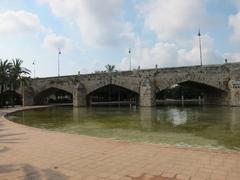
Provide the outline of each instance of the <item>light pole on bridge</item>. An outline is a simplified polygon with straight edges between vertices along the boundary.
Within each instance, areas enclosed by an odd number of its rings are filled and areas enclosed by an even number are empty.
[[[36,64],[35,59],[32,64],[33,66],[33,76],[35,79],[36,75]]]
[[[201,36],[200,27],[199,30],[198,34],[199,38],[199,43],[200,57],[200,65],[202,66],[203,65],[202,60],[202,47],[201,40]]]
[[[129,54],[129,68],[131,72],[131,49],[130,47],[128,52]]]
[[[60,76],[60,60],[61,50],[62,49],[58,48],[58,76]]]

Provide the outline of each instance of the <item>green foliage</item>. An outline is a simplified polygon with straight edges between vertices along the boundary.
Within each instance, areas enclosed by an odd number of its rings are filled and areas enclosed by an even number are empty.
[[[113,65],[107,64],[105,67],[106,70],[101,71],[99,70],[95,70],[95,72],[93,73],[98,74],[108,73],[117,72],[115,65]]]
[[[30,78],[25,75],[30,75],[30,70],[29,70],[26,68],[22,67],[23,60],[17,58],[15,59],[10,60],[12,61],[6,60],[4,60],[0,59],[0,106],[2,106],[4,104],[3,99],[3,95],[5,91],[11,91],[15,92],[20,86],[28,86],[30,82]]]
[[[114,72],[115,70],[115,65],[112,65],[108,64],[104,67],[106,68],[106,72]]]

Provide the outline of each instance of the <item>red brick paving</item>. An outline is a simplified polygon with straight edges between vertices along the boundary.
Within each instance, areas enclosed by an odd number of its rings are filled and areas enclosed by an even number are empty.
[[[75,180],[96,180],[100,179],[119,180],[174,180],[178,179],[187,180],[202,180],[206,179],[217,180],[240,180],[240,152],[233,151],[213,150],[202,148],[183,148],[172,146],[137,143],[90,137],[81,135],[75,135],[38,129],[13,123],[1,117],[0,120],[0,180],[28,179],[37,180],[47,179],[52,180],[72,179]],[[12,108],[7,110],[0,110],[1,115],[14,110]]]

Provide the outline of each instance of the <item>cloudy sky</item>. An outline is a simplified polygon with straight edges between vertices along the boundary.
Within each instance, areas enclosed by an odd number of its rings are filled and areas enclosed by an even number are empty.
[[[153,68],[157,63],[159,67],[166,67],[192,65],[199,65],[198,30],[201,27],[203,50],[203,60],[204,64],[223,63],[226,57],[231,61],[240,61],[240,0],[120,0],[0,0],[0,59],[22,58],[24,61],[24,66],[32,70],[33,68],[32,62],[35,60],[36,64],[36,76],[40,77],[57,75],[57,62],[58,48],[61,48],[62,53],[60,58],[61,64],[61,75],[77,74],[78,70],[82,73],[90,73],[96,70],[103,70],[106,64],[116,65],[118,70],[129,70],[128,48],[132,47],[132,67]]]

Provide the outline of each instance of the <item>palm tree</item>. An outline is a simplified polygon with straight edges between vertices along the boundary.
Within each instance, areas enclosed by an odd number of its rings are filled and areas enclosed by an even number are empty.
[[[8,81],[9,83],[10,69],[12,64],[7,60],[4,61],[0,59],[0,87],[1,85],[0,92],[0,105],[1,107],[3,105],[3,101],[2,96],[7,87]]]
[[[114,72],[115,68],[115,65],[113,65],[107,64],[105,67],[107,72]]]
[[[9,87],[11,91],[15,92],[17,88],[19,88],[21,85],[22,84],[26,83],[27,78],[23,76],[29,75],[31,71],[26,68],[22,67],[23,60],[19,59],[13,59],[12,61],[12,65],[10,69],[10,80]],[[13,102],[13,96],[12,99],[12,105],[14,105]]]

